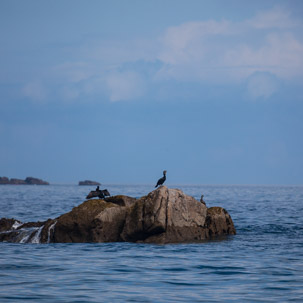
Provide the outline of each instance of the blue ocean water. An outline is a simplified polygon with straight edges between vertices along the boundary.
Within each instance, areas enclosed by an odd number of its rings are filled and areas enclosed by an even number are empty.
[[[229,211],[237,230],[237,235],[231,236],[224,240],[190,244],[157,245],[125,243],[87,244],[24,244],[0,243],[0,302],[199,302],[303,302],[303,186],[190,186],[180,185],[170,187],[182,189],[185,193],[199,199],[203,192],[207,206],[221,206]],[[0,217],[11,217],[23,221],[41,221],[59,216],[83,202],[87,193],[94,188],[71,185],[51,185],[49,186],[0,186]],[[106,185],[112,195],[121,194],[139,197],[151,191],[154,187],[146,185]]]

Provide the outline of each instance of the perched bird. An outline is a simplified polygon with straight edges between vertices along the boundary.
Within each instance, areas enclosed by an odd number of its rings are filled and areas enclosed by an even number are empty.
[[[156,187],[163,184],[165,182],[166,178],[166,170],[164,170],[163,173],[163,177],[159,179],[156,186],[154,187]]]
[[[205,206],[206,204],[204,200],[203,201],[204,196],[202,193],[200,200],[200,202],[204,204]]]

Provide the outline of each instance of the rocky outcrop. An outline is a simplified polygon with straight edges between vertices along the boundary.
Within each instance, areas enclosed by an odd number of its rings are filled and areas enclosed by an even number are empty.
[[[15,222],[19,222],[20,224],[20,222],[14,219],[9,219],[4,218],[0,219],[0,232],[4,232],[9,230],[12,229],[12,228],[15,223]]]
[[[45,222],[34,222],[22,224],[13,219],[0,219],[0,241],[9,241],[14,242],[23,235],[22,241],[36,243],[38,238],[40,243],[97,242],[117,242],[121,241],[151,243],[173,243],[201,241],[217,237],[236,234],[233,222],[227,211],[220,207],[207,208],[204,204],[176,189],[168,189],[165,185],[138,199],[120,195],[104,199],[97,199],[86,201],[77,207],[55,219],[50,219]]]
[[[96,186],[100,185],[99,186],[102,184],[96,181],[86,180],[84,181],[79,181],[79,185],[83,186],[82,185]]]
[[[0,184],[9,184],[10,181],[9,178],[5,177],[0,177]]]
[[[184,194],[181,190],[173,189],[168,189],[163,186],[140,199],[128,209],[128,211],[122,235],[123,240],[128,241],[138,241],[163,243],[192,241],[205,239],[205,231],[204,226],[206,217],[207,209],[205,205],[200,203],[193,198]]]
[[[95,199],[94,200],[90,200],[83,203],[77,207],[73,208],[71,212],[64,214],[58,218],[55,230],[53,242],[57,242],[96,242],[93,236],[92,229],[93,231],[93,222],[98,215],[108,208],[117,207],[115,204],[108,203],[103,200]]]
[[[207,209],[206,224],[206,226],[208,230],[208,235],[211,236],[219,236],[227,234],[234,234],[235,230],[232,219],[226,210],[220,207],[212,207]]]
[[[49,183],[40,179],[31,177],[27,177],[25,180],[25,183],[29,185],[49,185]]]
[[[49,183],[40,179],[31,177],[28,177],[24,180],[13,178],[10,179],[6,177],[0,177],[0,184],[20,185],[49,185]]]

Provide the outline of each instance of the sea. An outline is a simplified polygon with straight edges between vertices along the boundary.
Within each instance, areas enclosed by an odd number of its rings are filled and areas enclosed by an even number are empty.
[[[198,243],[157,245],[129,243],[85,243],[78,244],[0,243],[0,302],[147,302],[303,302],[303,186],[211,185],[168,185],[169,188],[178,188],[199,200],[202,193],[208,207],[217,206],[224,207],[232,217],[237,231],[236,235],[225,238]],[[95,188],[87,186],[65,185],[34,186],[26,185],[0,185],[0,217],[14,218],[24,222],[45,220],[49,218],[55,218],[83,202],[88,192]],[[105,186],[112,195],[122,194],[140,198],[153,190],[153,185],[113,185],[109,184]]]

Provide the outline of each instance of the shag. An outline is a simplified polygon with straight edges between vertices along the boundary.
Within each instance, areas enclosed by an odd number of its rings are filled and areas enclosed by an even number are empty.
[[[157,187],[161,185],[165,182],[166,178],[166,170],[164,170],[163,173],[163,177],[159,179],[156,186],[154,187]]]
[[[205,206],[206,204],[203,198],[204,198],[204,195],[202,193],[200,200],[200,202],[204,204]]]
[[[101,190],[100,189],[97,191],[92,191],[87,195],[86,199],[90,199],[96,197],[100,197],[98,198],[103,199],[107,196],[110,196],[110,194],[107,189]]]

